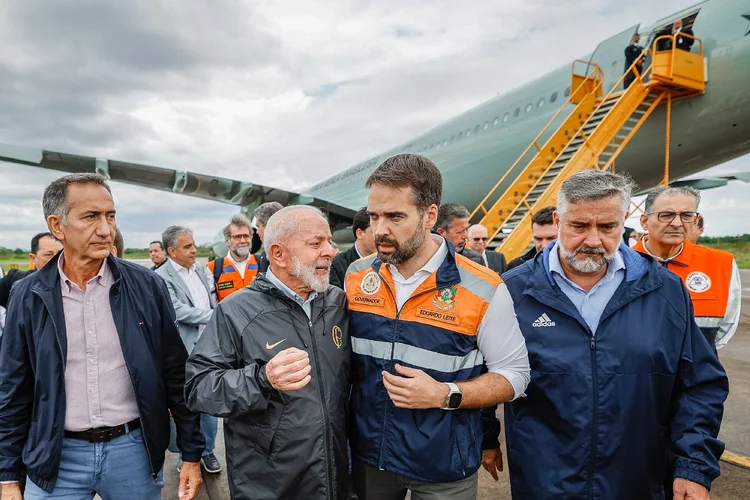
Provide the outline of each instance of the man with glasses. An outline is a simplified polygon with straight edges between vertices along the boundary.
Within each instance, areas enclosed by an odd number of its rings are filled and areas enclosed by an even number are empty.
[[[648,196],[645,203],[645,212],[641,217],[642,228],[648,233],[634,246],[635,250],[652,256],[664,266],[681,277],[691,296],[696,321],[710,344],[720,348],[726,345],[736,330],[740,319],[741,293],[740,274],[732,253],[691,243],[687,236],[700,216],[698,209],[700,194],[698,190],[688,187],[655,188]]]
[[[487,252],[486,249],[488,241],[488,231],[486,227],[480,224],[475,224],[468,228],[468,234],[469,248],[475,252],[481,255],[483,264],[499,274],[505,272],[507,265],[505,257],[502,253],[494,251]]]
[[[235,214],[230,222],[224,229],[225,242],[229,250],[227,257],[220,257],[208,263],[207,267],[214,278],[217,300],[221,301],[234,292],[250,285],[257,275],[259,268],[259,263],[256,257],[250,252],[253,235],[250,219],[241,214]]]

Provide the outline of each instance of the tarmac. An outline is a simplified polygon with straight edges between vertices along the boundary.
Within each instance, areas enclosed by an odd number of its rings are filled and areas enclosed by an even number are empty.
[[[742,317],[737,331],[727,346],[719,351],[720,359],[729,376],[730,386],[729,396],[725,404],[725,412],[719,437],[726,443],[726,450],[721,462],[721,475],[713,484],[711,495],[712,500],[745,500],[750,498],[750,413],[750,270],[741,270],[743,286]],[[229,500],[223,434],[220,427],[216,447],[216,456],[222,464],[223,471],[217,475],[210,475],[204,472],[204,481],[198,500]],[[479,500],[511,500],[506,461],[506,468],[497,482],[482,468],[479,473]],[[177,458],[175,454],[167,452],[164,472],[165,484],[162,499],[176,499],[179,480],[176,468]],[[502,409],[498,413],[502,417]],[[502,449],[506,450],[503,442]]]

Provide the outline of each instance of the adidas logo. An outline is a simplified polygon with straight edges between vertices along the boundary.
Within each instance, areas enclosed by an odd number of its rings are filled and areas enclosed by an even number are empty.
[[[534,321],[532,326],[535,327],[549,327],[556,326],[556,323],[549,318],[546,313],[545,313],[536,320]]]

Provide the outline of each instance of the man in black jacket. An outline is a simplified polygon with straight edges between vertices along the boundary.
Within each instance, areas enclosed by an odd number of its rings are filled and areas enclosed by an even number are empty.
[[[534,258],[538,252],[544,249],[551,242],[557,239],[557,227],[554,225],[553,214],[557,208],[553,206],[543,208],[532,216],[532,224],[533,246],[528,252],[510,262],[507,267],[507,271],[519,266],[525,262]]]
[[[476,224],[469,227],[468,232],[468,247],[481,256],[483,265],[491,269],[501,275],[507,267],[507,263],[505,257],[501,252],[493,251],[487,251],[487,247],[489,239],[489,234],[487,228],[481,224]]]
[[[62,248],[62,244],[50,232],[43,232],[34,236],[31,241],[31,251],[29,255],[30,268],[27,272],[17,269],[11,269],[0,281],[0,307],[7,308],[11,288],[13,284],[46,265]]]
[[[263,244],[264,232],[266,226],[271,216],[284,207],[278,202],[267,202],[258,206],[254,212],[254,222],[257,230],[254,232],[251,252],[254,253],[258,251]],[[258,273],[265,273],[269,266],[269,261],[264,251],[258,258]]]
[[[443,203],[439,208],[437,221],[435,227],[437,233],[444,237],[454,246],[457,253],[481,265],[486,265],[481,255],[466,246],[468,233],[470,213],[466,208],[458,204],[452,203]]]
[[[344,288],[344,279],[349,265],[353,262],[376,251],[369,215],[366,207],[362,207],[355,215],[353,219],[352,225],[355,241],[351,248],[344,252],[337,254],[333,261],[331,271],[330,280],[330,284],[342,289]]]
[[[627,89],[635,79],[636,75],[634,71],[629,70],[635,61],[641,56],[643,49],[639,44],[640,38],[640,34],[634,34],[631,44],[627,46],[624,52],[625,58],[625,67],[624,69],[627,73],[624,78],[624,88]],[[642,74],[643,66],[643,59],[641,59],[638,64],[635,65],[635,69],[639,75]]]
[[[188,356],[175,325],[175,316],[165,283],[148,269],[110,256],[115,232],[115,208],[105,176],[85,173],[63,176],[46,187],[42,205],[51,233],[62,242],[64,250],[39,271],[16,284],[10,296],[7,327],[0,348],[0,476],[4,500],[22,500],[18,481],[27,470],[26,499],[93,498],[96,493],[105,498],[160,499],[163,485],[162,467],[169,438],[169,411],[177,424],[177,442],[185,460],[180,477],[180,499],[194,499],[201,484],[199,461],[204,447],[197,414],[190,412],[184,404],[184,366]]]
[[[348,470],[347,449],[347,409],[350,385],[350,346],[346,297],[343,291],[329,285],[329,271],[334,254],[328,222],[316,208],[308,206],[290,206],[272,215],[265,228],[264,242],[270,261],[269,271],[257,277],[249,287],[241,289],[220,302],[214,315],[196,345],[187,364],[187,405],[195,411],[224,417],[230,493],[234,500],[338,500],[346,497]]]

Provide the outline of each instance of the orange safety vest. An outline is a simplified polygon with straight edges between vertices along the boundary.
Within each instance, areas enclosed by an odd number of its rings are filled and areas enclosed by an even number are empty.
[[[688,290],[693,304],[694,314],[698,325],[712,344],[719,329],[719,324],[723,319],[727,311],[734,256],[728,252],[695,244],[685,239],[681,253],[674,258],[661,264],[680,277]],[[633,249],[644,254],[649,255],[644,245],[645,234],[636,244]]]
[[[234,292],[251,284],[257,275],[259,267],[257,259],[252,253],[247,262],[244,276],[244,280],[236,268],[233,262],[229,258],[221,257],[209,262],[207,266],[214,277],[216,290],[218,301],[222,300]],[[218,262],[222,266],[218,274],[215,267]]]

